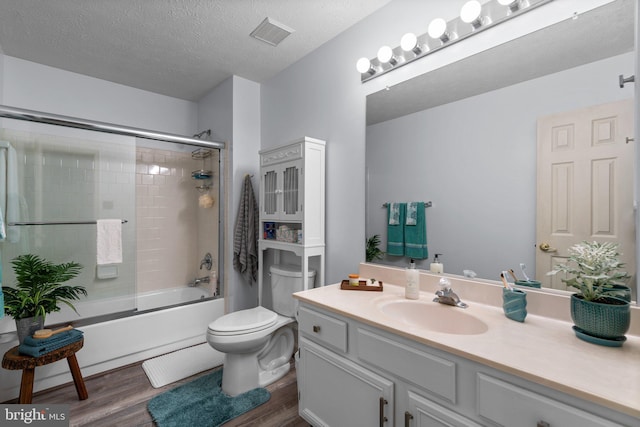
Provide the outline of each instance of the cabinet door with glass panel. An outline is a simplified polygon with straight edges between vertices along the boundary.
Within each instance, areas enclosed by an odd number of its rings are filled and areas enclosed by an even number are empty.
[[[261,216],[262,220],[285,221],[298,221],[302,220],[302,202],[303,198],[302,171],[302,159],[290,161],[263,168],[261,177],[262,183],[261,201],[260,206],[262,211]]]

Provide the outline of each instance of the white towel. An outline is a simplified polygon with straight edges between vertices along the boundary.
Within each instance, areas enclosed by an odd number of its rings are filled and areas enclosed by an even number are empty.
[[[14,243],[20,241],[20,229],[16,226],[9,226],[10,223],[19,221],[20,201],[18,190],[18,164],[16,151],[10,143],[5,141],[0,141],[0,181],[0,209],[4,213],[5,237],[8,242]]]
[[[122,220],[118,219],[104,219],[100,220],[97,220],[97,264],[102,265],[107,264],[122,263]]]

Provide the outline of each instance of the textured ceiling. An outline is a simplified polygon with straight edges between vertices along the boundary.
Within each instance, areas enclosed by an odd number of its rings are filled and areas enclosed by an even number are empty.
[[[0,5],[0,47],[6,55],[182,99],[197,100],[232,74],[257,82],[263,82],[389,2],[389,0],[110,0],[1,0]],[[254,28],[267,17],[296,30],[276,48],[248,36]]]

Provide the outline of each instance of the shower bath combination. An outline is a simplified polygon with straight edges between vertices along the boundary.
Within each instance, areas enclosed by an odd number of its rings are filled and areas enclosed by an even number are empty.
[[[222,273],[218,268],[220,224],[219,218],[220,166],[220,143],[183,137],[175,142],[168,136],[166,142],[150,132],[139,137],[126,131],[110,132],[78,128],[47,123],[47,115],[41,114],[43,123],[31,124],[27,129],[12,117],[6,117],[0,132],[1,139],[9,141],[28,165],[39,166],[19,168],[17,180],[24,210],[15,222],[20,224],[20,244],[1,247],[4,278],[9,284],[14,279],[9,261],[26,250],[62,260],[70,259],[88,266],[96,263],[96,219],[112,218],[122,220],[122,250],[126,255],[122,263],[110,270],[117,272],[107,277],[95,268],[87,268],[78,280],[87,286],[90,295],[76,307],[79,314],[69,310],[62,310],[51,317],[51,322],[58,323],[81,320],[90,324],[118,315],[134,316],[142,312],[218,297],[222,294],[218,277]],[[212,268],[197,272],[206,253],[212,254]],[[202,200],[209,209],[198,208],[198,193],[193,192],[194,185],[203,186]],[[0,322],[0,337],[14,328],[11,322]],[[186,286],[196,278],[201,278],[200,286]],[[205,283],[201,276],[207,276],[209,283]],[[174,248],[180,248],[176,257]],[[52,121],[61,121],[57,116]]]

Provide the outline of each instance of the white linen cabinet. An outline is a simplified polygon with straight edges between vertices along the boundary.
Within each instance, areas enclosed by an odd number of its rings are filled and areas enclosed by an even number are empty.
[[[274,148],[260,151],[260,183],[259,212],[260,219],[259,260],[259,296],[261,304],[264,275],[269,271],[265,263],[265,251],[272,250],[274,263],[280,263],[281,251],[288,251],[300,257],[301,270],[303,279],[303,289],[309,289],[308,275],[310,258],[313,258],[313,265],[316,272],[315,283],[319,286],[324,285],[325,241],[325,142],[314,138],[305,137],[288,144]]]

